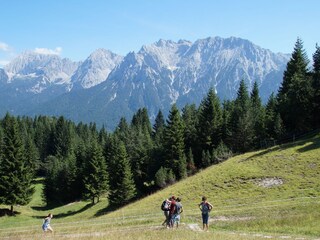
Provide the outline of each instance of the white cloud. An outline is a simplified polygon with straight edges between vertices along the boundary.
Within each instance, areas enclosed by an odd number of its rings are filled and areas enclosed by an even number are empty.
[[[0,42],[0,50],[5,51],[9,51],[9,45],[3,42]]]
[[[34,52],[40,54],[58,55],[60,55],[61,51],[62,53],[62,48],[60,47],[56,47],[55,49],[41,48],[35,48]]]

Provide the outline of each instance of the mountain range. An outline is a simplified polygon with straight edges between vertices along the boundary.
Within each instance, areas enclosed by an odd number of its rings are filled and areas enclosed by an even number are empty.
[[[265,103],[270,94],[277,91],[282,82],[283,72],[289,59],[290,55],[281,53],[274,53],[258,46],[247,40],[233,37],[228,38],[212,37],[193,42],[182,40],[176,42],[169,40],[160,40],[152,44],[143,46],[138,52],[130,52],[125,56],[121,56],[104,49],[98,49],[82,62],[76,62],[51,54],[41,54],[29,51],[22,54],[14,59],[0,71],[0,115],[2,116],[7,112],[17,115],[62,115],[76,122],[96,122],[99,127],[103,125],[112,131],[122,116],[128,119],[141,107],[147,107],[150,118],[154,119],[160,108],[166,115],[172,104],[176,103],[180,108],[189,103],[199,104],[208,91],[210,87],[214,88],[221,100],[235,98],[238,90],[240,80],[244,79],[250,91],[254,81],[258,82],[261,97]]]

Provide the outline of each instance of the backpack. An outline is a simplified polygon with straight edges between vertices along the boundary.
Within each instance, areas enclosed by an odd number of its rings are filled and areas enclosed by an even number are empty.
[[[168,211],[169,210],[168,207],[169,209],[169,205],[167,201],[167,200],[164,200],[161,205],[161,210],[164,211]]]
[[[201,209],[203,214],[206,214],[211,211],[211,209],[208,203],[202,203],[202,205]]]

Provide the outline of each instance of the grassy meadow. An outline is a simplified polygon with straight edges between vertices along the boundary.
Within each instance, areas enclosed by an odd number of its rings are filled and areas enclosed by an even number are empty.
[[[265,238],[320,239],[320,134],[318,133],[288,144],[277,146],[267,149],[236,156],[218,165],[210,167],[190,177],[131,204],[115,211],[111,211],[106,198],[102,198],[100,202],[93,206],[88,202],[77,202],[51,209],[47,208],[41,199],[42,187],[42,179],[35,180],[36,191],[31,202],[26,206],[14,206],[14,210],[20,213],[13,217],[5,216],[0,216],[0,239],[104,239],[219,239],[261,239]],[[178,229],[168,230],[161,226],[164,219],[160,206],[162,201],[172,195],[181,197],[184,210],[181,217],[181,224]],[[210,214],[210,232],[203,232],[200,212],[197,206],[200,202],[203,195],[207,196],[209,201],[214,207]],[[42,220],[50,211],[54,216],[51,224],[55,231],[54,235],[43,234],[41,228]],[[9,208],[0,204],[0,209]]]

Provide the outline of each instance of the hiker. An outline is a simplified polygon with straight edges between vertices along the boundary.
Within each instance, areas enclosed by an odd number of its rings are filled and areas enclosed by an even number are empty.
[[[206,197],[204,196],[202,197],[202,201],[199,205],[199,207],[202,213],[203,226],[203,230],[207,230],[208,232],[209,222],[209,212],[212,210],[213,206],[208,202]]]
[[[47,232],[49,230],[52,234],[53,232],[53,230],[51,226],[50,227],[50,222],[53,216],[50,212],[46,218],[44,218],[42,228],[44,232]]]
[[[176,211],[176,200],[175,196],[172,196],[171,198],[171,202],[169,212],[169,227],[172,228],[174,224],[174,218]]]
[[[171,198],[167,199],[166,199],[162,202],[161,209],[164,213],[165,219],[163,223],[162,224],[162,225],[167,227],[168,228],[170,224],[169,211],[170,210]]]
[[[174,223],[176,223],[176,228],[180,227],[179,226],[180,220],[180,215],[183,211],[183,208],[181,202],[181,198],[178,197],[176,200],[176,207],[174,219]]]

